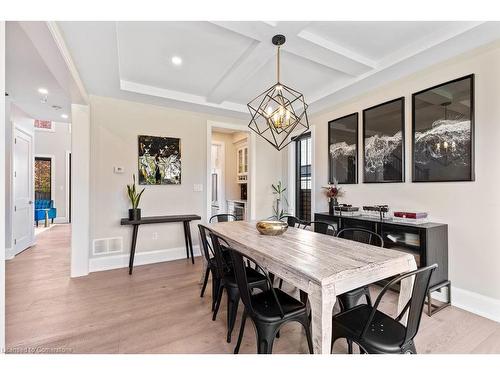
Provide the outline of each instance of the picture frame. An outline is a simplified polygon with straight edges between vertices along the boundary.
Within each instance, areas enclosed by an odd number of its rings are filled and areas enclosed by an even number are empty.
[[[474,74],[470,74],[431,87],[412,94],[412,182],[466,182],[475,180],[474,143],[474,129],[475,125],[474,116]]]
[[[138,175],[139,185],[180,185],[182,172],[181,167],[181,142],[180,138],[176,138],[159,136],[138,135]]]
[[[405,181],[405,96],[387,101],[365,109],[363,111],[363,183],[396,183]]]
[[[329,182],[337,181],[338,184],[358,184],[358,155],[359,143],[358,139],[359,131],[359,113],[355,112],[335,119],[328,122],[328,148]]]

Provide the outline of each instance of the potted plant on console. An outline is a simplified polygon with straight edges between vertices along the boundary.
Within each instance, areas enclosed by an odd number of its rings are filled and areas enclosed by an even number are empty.
[[[333,183],[334,184],[330,183],[322,188],[325,189],[325,195],[327,196],[329,204],[329,214],[332,215],[334,214],[334,209],[339,205],[338,200],[339,197],[343,196],[343,191],[341,187],[339,187],[336,179],[334,179]]]
[[[141,197],[145,189],[143,188],[138,194],[136,188],[135,173],[133,176],[133,184],[131,185],[127,185],[127,188],[128,194],[132,207],[129,211],[129,220],[132,221],[136,221],[141,219],[141,210],[142,209],[138,208]]]

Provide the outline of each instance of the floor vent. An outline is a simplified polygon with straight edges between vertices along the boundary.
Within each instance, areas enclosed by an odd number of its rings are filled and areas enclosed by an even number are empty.
[[[93,255],[98,255],[105,254],[123,252],[123,237],[114,237],[116,238],[111,238],[93,239]]]

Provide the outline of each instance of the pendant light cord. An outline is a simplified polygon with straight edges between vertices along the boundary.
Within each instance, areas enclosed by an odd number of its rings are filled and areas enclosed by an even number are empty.
[[[279,84],[280,80],[280,46],[278,46],[277,59],[277,81]]]

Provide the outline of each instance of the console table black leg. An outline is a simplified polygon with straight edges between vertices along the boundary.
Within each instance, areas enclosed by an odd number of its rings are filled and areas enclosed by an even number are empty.
[[[138,224],[134,224],[136,225],[133,225],[133,230],[131,248],[129,262],[129,275],[131,275],[133,270],[133,266],[135,253],[137,239],[138,229],[139,225]]]
[[[190,229],[190,222],[186,222],[187,236],[189,244],[190,253],[192,262],[193,265],[194,263],[194,257],[192,239]]]
[[[189,248],[188,235],[188,231],[187,222],[183,221],[184,233],[185,242],[186,250],[186,257],[188,260],[190,256],[189,253]]]

